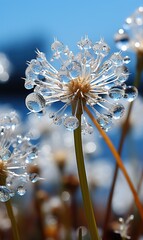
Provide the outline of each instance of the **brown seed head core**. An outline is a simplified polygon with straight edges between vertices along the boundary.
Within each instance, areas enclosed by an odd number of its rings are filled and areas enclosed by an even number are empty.
[[[88,80],[86,79],[88,78],[79,77],[77,78],[76,78],[70,81],[68,85],[69,92],[74,94],[75,92],[77,95],[77,97],[80,97],[84,95],[84,94],[89,92],[90,90],[90,84]]]

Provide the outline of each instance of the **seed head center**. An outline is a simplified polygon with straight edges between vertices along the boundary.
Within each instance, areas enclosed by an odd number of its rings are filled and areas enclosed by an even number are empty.
[[[77,78],[76,78],[70,81],[70,83],[68,85],[69,92],[74,94],[75,93],[76,93],[78,97],[79,97],[90,91],[90,84],[88,80],[84,78],[79,77]]]

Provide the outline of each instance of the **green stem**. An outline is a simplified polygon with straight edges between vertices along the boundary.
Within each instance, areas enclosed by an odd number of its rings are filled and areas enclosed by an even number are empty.
[[[6,203],[5,201],[6,210],[7,208],[7,213],[11,222],[11,226],[13,235],[13,240],[20,240],[18,229],[18,228],[15,218],[12,207],[11,202],[9,199]],[[5,186],[6,180],[6,174],[3,170],[3,165],[1,161],[0,163],[1,168],[0,171],[0,185]]]
[[[90,234],[91,236],[91,240],[99,240],[100,238],[98,234],[98,230],[96,225],[94,213],[90,197],[87,180],[86,175],[85,167],[84,162],[83,152],[82,147],[81,128],[81,116],[82,112],[81,111],[78,107],[77,114],[78,112],[77,117],[79,121],[79,127],[75,130],[74,131],[74,140],[76,157],[78,172],[81,190],[83,201],[85,212],[87,222],[89,229]]]
[[[18,229],[17,225],[13,211],[12,206],[10,200],[6,202],[5,203],[5,204],[7,211],[9,217],[11,222],[12,227],[13,239],[16,240],[20,240]]]
[[[78,240],[82,240],[82,228],[80,226],[78,234]]]
[[[105,219],[103,227],[103,240],[106,240],[106,234],[108,225],[111,212],[112,201],[114,193],[116,183],[119,170],[118,164],[116,163],[115,169],[110,191],[108,201],[106,210]],[[122,151],[125,139],[128,133],[129,127],[130,127],[129,124],[130,117],[134,101],[131,103],[130,103],[127,116],[122,126],[122,131],[120,140],[118,150],[119,155],[121,156]],[[143,56],[142,54],[138,54],[137,57],[137,63],[136,67],[137,71],[136,70],[136,75],[134,83],[134,87],[135,86],[138,88],[140,82],[141,76],[141,74],[143,70]]]

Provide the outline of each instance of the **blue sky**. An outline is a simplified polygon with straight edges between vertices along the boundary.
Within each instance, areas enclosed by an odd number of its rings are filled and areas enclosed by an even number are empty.
[[[8,0],[0,1],[0,50],[3,46],[11,44],[15,42],[21,42],[27,40],[33,36],[38,36],[42,38],[47,44],[51,43],[52,39],[56,37],[71,47],[74,47],[76,42],[83,36],[87,33],[91,39],[96,40],[100,39],[102,36],[109,44],[114,45],[113,37],[114,33],[122,26],[124,19],[134,12],[135,9],[141,5],[143,5],[143,1],[139,0],[110,0],[106,1],[100,0],[101,1],[91,0],[75,0],[69,1],[61,0],[57,1],[49,0],[42,0],[38,1],[34,0],[14,0],[12,1]]]

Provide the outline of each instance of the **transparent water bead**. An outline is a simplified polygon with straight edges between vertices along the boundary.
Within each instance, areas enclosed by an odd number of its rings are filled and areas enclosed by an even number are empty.
[[[39,179],[40,179],[38,174],[36,173],[30,173],[29,176],[29,180],[33,183],[37,182]]]
[[[82,133],[85,134],[92,134],[94,130],[93,129],[93,128],[90,124],[86,123],[84,124],[82,124]]]
[[[93,46],[93,50],[97,55],[100,54],[104,57],[105,56],[109,53],[110,49],[110,47],[102,40],[98,42],[96,42]]]
[[[115,71],[118,78],[118,82],[119,80],[122,84],[123,83],[128,79],[129,75],[129,71],[127,67],[125,66],[119,66],[121,67],[117,67]]]
[[[8,161],[10,159],[11,155],[11,153],[9,149],[5,148],[1,150],[0,151],[0,159],[2,159],[4,161]]]
[[[79,123],[78,119],[74,116],[69,116],[65,118],[64,121],[64,125],[68,130],[72,131],[76,129],[77,127],[78,129]]]
[[[128,86],[127,88],[126,86],[124,97],[128,102],[133,102],[131,101],[135,100],[138,95],[138,91],[136,87],[132,86]]]
[[[8,189],[4,186],[0,186],[0,201],[3,202],[7,202],[11,197],[10,198],[10,193],[9,189]]]
[[[32,59],[29,65],[29,66],[31,69],[35,74],[39,74],[40,73],[42,69],[42,65],[41,64],[38,60]]]
[[[25,186],[18,186],[17,190],[17,194],[21,196],[22,196],[26,193],[26,189]]]
[[[37,79],[37,74],[35,74],[32,70],[30,66],[28,66],[25,71],[25,75],[27,80],[35,81],[33,80]]]
[[[45,106],[45,100],[42,95],[41,95],[37,93],[33,93],[29,94],[26,98],[26,105],[29,110],[33,112],[39,112],[43,110]]]
[[[117,100],[122,99],[120,98],[124,97],[124,92],[125,92],[123,87],[119,86],[118,87],[114,86],[116,87],[112,87],[109,91],[108,93],[110,98],[111,98],[116,101]]]
[[[123,64],[123,57],[119,54],[121,53],[117,52],[113,54],[112,55],[110,58],[110,59],[113,63],[114,65],[118,66],[122,66]]]
[[[117,48],[121,49],[122,51],[126,51],[128,49],[129,45],[129,37],[126,32],[122,29],[119,29],[118,33],[114,36],[116,37],[114,37]]]
[[[125,56],[123,60],[125,64],[131,63],[130,62],[130,57],[129,56]]]
[[[114,119],[119,119],[123,116],[125,109],[123,105],[121,104],[117,104],[113,106],[110,110],[112,114]]]
[[[64,47],[63,43],[57,40],[55,40],[51,46],[52,51],[55,51],[59,53],[63,51]]]
[[[66,66],[67,71],[70,72],[71,76],[75,78],[79,76],[80,74],[81,76],[81,64],[80,63],[76,61],[71,61],[73,62],[68,63]]]
[[[111,118],[112,120],[111,116],[106,116],[102,115],[97,118],[97,122],[100,124],[101,128],[105,130],[106,131],[107,131],[111,128],[112,124],[112,122]]]
[[[56,125],[61,125],[63,121],[62,117],[60,116],[55,116],[53,119],[53,123]]]
[[[27,80],[26,79],[24,86],[25,88],[29,90],[33,88],[34,86],[34,85],[33,81]]]
[[[38,156],[38,149],[36,147],[32,147],[28,149],[27,150],[27,156],[25,161],[27,162],[25,163],[32,163],[34,159],[36,159]]]
[[[78,42],[77,45],[82,51],[83,49],[86,50],[91,48],[92,46],[92,42],[87,36],[83,39],[80,39],[82,40]]]

